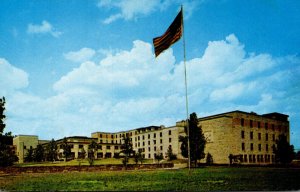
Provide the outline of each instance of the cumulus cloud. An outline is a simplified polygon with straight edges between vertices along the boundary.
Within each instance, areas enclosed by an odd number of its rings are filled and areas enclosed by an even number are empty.
[[[173,125],[177,121],[185,118],[184,63],[176,61],[172,49],[166,51],[157,58],[154,57],[152,44],[138,40],[135,40],[130,50],[121,50],[107,51],[103,59],[97,62],[86,59],[80,65],[64,75],[53,86],[56,95],[43,99],[39,97],[22,93],[15,94],[9,102],[8,109],[14,118],[9,120],[10,126],[20,127],[36,131],[40,136],[44,132],[46,136],[58,138],[70,135],[88,135],[95,131],[118,131],[153,125]],[[298,56],[289,56],[278,58],[266,53],[248,53],[243,45],[234,34],[230,34],[224,40],[210,41],[203,55],[187,61],[189,105],[190,112],[197,112],[198,116],[210,115],[233,110],[254,111],[258,113],[266,113],[276,111],[289,114],[299,115],[296,103],[300,100],[299,90],[300,78],[300,61]],[[27,85],[26,81],[20,81],[25,84],[17,84],[12,87],[22,88]],[[18,118],[23,120],[18,122]],[[56,130],[61,130],[58,134]]]
[[[48,21],[44,20],[40,25],[38,24],[28,24],[27,31],[27,33],[32,34],[46,34],[48,33],[52,35],[52,36],[57,38],[58,37],[63,34],[62,33],[62,32],[56,30]]]
[[[29,83],[28,79],[29,75],[23,70],[13,66],[7,60],[3,58],[0,58],[0,96],[4,96],[16,90],[21,89],[27,87]]]
[[[85,48],[87,47],[83,48],[78,51],[72,51],[64,54],[64,57],[68,60],[75,62],[84,62],[89,60],[95,55],[96,51],[90,48]]]

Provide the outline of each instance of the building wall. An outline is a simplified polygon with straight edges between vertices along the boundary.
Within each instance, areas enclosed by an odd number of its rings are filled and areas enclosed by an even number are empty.
[[[289,141],[289,124],[288,120],[282,120],[281,116],[271,118],[263,115],[258,115],[254,113],[249,113],[237,111],[231,112],[208,117],[200,118],[199,126],[201,126],[204,134],[207,139],[207,145],[206,143],[205,153],[211,153],[214,159],[214,163],[225,164],[230,162],[229,157],[230,154],[237,156],[239,154],[238,161],[239,163],[250,164],[265,164],[274,163],[275,158],[273,152],[273,147],[280,134],[285,134]]]
[[[30,135],[19,135],[13,139],[13,144],[15,147],[16,151],[16,155],[17,155],[19,159],[19,163],[23,163],[25,158],[28,151],[32,146],[33,150],[38,144],[38,136]]]

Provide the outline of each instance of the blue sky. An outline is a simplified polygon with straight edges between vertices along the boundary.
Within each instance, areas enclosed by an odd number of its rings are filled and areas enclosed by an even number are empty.
[[[118,131],[153,125],[174,125],[176,121],[185,119],[185,101],[182,40],[178,42],[156,59],[153,52],[152,38],[162,35],[174,18],[183,3],[187,59],[189,107],[189,112],[196,112],[199,117],[235,110],[252,111],[262,114],[276,111],[289,115],[291,131],[291,143],[300,150],[300,60],[299,56],[300,40],[300,1],[294,0],[285,1],[273,0],[201,0],[197,1],[181,0],[114,0],[1,0],[0,8],[0,96],[5,96],[7,101],[6,109],[6,131],[11,131],[15,134],[36,134],[42,139],[60,138],[65,136],[80,135],[90,136],[94,131]]]

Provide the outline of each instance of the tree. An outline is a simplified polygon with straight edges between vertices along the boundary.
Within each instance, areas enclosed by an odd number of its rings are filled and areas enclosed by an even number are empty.
[[[63,140],[62,146],[63,152],[64,158],[65,156],[65,160],[66,162],[68,158],[71,154],[71,147],[68,143],[66,136]]]
[[[206,164],[208,165],[212,165],[213,163],[213,158],[211,154],[209,153],[207,153],[206,158]]]
[[[13,147],[13,138],[11,132],[5,133],[3,136],[3,132],[6,125],[5,125],[4,121],[6,117],[4,114],[5,108],[5,98],[3,97],[4,98],[0,98],[0,167],[4,167],[13,165],[14,162],[18,161],[18,158],[14,152]]]
[[[5,127],[6,126],[4,122],[4,120],[6,117],[4,113],[5,109],[5,99],[3,96],[2,100],[0,97],[0,135],[2,135]]]
[[[188,120],[189,130],[190,150],[190,160],[192,164],[193,162],[195,167],[197,166],[197,162],[205,157],[204,148],[205,150],[206,141],[203,133],[202,132],[202,128],[197,125],[199,124],[198,119],[196,113],[192,113],[191,115],[190,113],[190,119]],[[188,137],[186,136],[180,136],[178,141],[182,142],[181,146],[182,156],[188,158]],[[185,128],[185,131],[187,135],[187,128]]]
[[[168,157],[168,161],[171,161],[177,159],[177,156],[173,153],[172,148],[172,147],[173,146],[169,145],[166,155]]]
[[[31,145],[27,152],[24,160],[26,161],[24,162],[33,162],[34,159],[33,154],[34,156],[34,151],[32,147]]]
[[[294,146],[289,144],[289,143],[287,140],[287,136],[284,135],[284,134],[280,134],[282,135],[279,135],[278,140],[276,140],[276,144],[277,145],[273,146],[273,151],[275,155],[275,158],[276,162],[281,164],[286,165],[290,163],[294,159],[295,155],[294,150]]]
[[[123,142],[121,146],[121,149],[120,154],[121,152],[124,156],[124,160],[123,158],[122,162],[125,167],[125,169],[127,169],[127,165],[129,160],[129,157],[132,157],[134,155],[134,151],[132,145],[132,143],[129,137],[125,136],[127,137],[124,136],[123,138]]]
[[[94,160],[98,149],[98,144],[93,140],[90,144],[88,148],[88,157],[90,165],[93,165],[94,164]]]
[[[159,163],[163,158],[163,154],[159,151],[157,151],[154,155],[155,160],[157,160],[158,165]]]
[[[36,149],[34,150],[33,159],[34,161],[39,162],[43,161],[44,159],[45,154],[44,156],[45,151],[42,145],[40,144],[38,144]]]
[[[48,161],[53,161],[57,160],[57,148],[58,150],[57,144],[53,138],[48,144],[46,148],[47,158]]]

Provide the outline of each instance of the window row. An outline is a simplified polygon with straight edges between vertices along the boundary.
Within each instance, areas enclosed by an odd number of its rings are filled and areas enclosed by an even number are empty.
[[[241,146],[242,151],[245,151],[246,149],[245,143],[242,143]],[[257,144],[258,147],[257,148],[258,151],[262,151],[262,144]],[[250,143],[250,151],[253,151],[254,149],[254,144],[252,143]],[[268,153],[269,149],[269,144],[265,144],[265,151],[267,151]],[[273,145],[272,147],[273,149],[275,145]]]
[[[252,141],[254,138],[254,136],[253,131],[251,131],[249,136]],[[241,131],[241,138],[244,139],[245,139],[245,131]],[[267,132],[265,135],[265,141],[268,141],[269,139],[269,135]],[[260,133],[258,133],[258,138],[257,136],[258,140],[262,140],[262,134]],[[275,141],[275,134],[272,134],[272,141]]]
[[[255,162],[262,163],[270,163],[270,162],[274,163],[275,161],[275,157],[276,156],[267,154],[263,155],[261,154],[257,155],[249,154],[250,155],[245,154],[240,156],[240,161],[243,162],[248,163],[246,162],[253,163],[257,163]]]
[[[249,120],[249,123],[247,125],[251,128],[252,128],[256,125],[257,128],[262,128],[263,126],[266,130],[270,128],[271,128],[274,132],[276,127],[275,124],[270,124],[267,122],[263,123],[259,121],[257,121]],[[285,132],[289,131],[287,126],[277,125],[277,129],[278,129],[280,133],[283,130]],[[241,118],[241,122],[240,123],[242,127],[246,126],[245,120],[246,121],[244,118]]]

